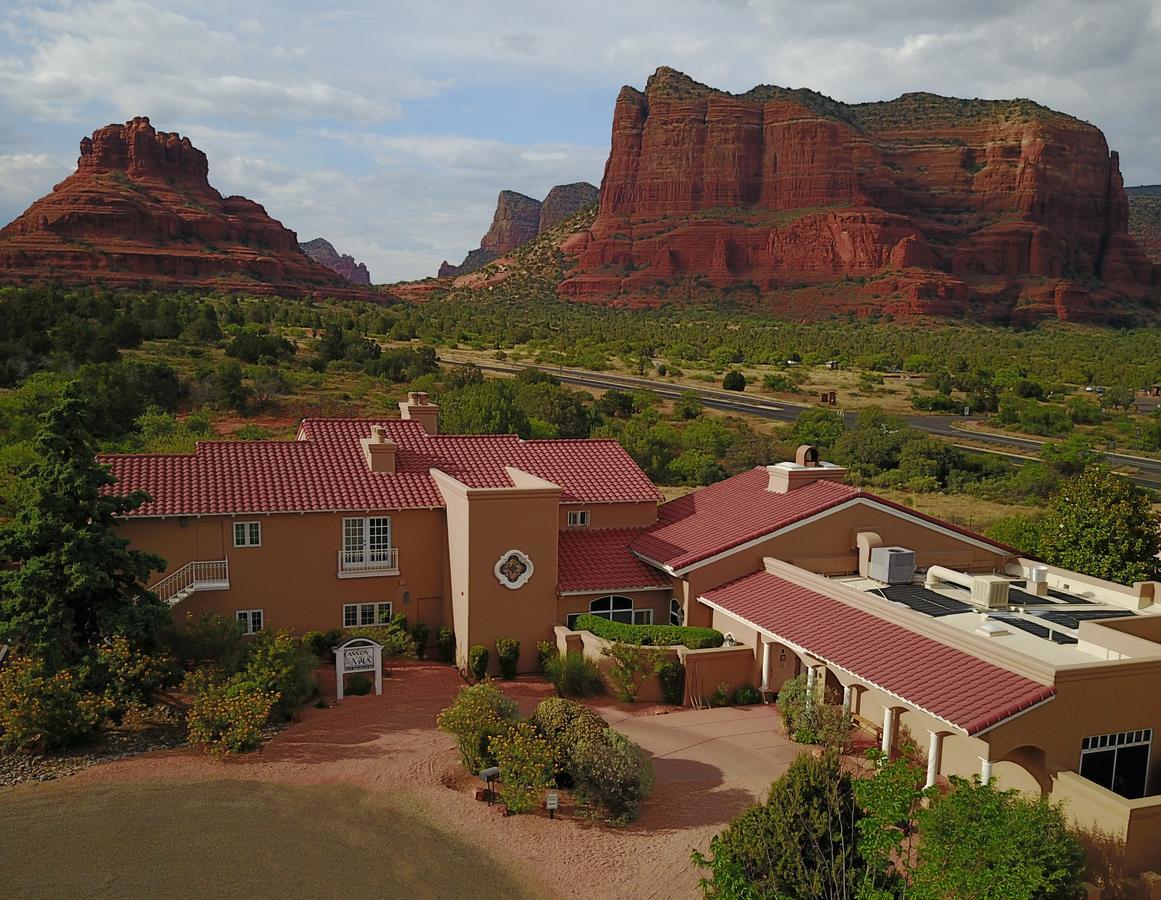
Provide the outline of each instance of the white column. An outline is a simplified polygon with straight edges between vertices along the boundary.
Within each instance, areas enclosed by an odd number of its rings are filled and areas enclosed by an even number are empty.
[[[887,706],[884,710],[881,751],[889,755],[894,742],[895,718],[895,709]]]
[[[981,766],[981,781],[985,784],[989,783],[992,778],[992,770],[993,762],[988,758],[984,757],[980,757],[982,765]]]
[[[770,686],[770,676],[771,644],[763,640],[762,648],[761,691],[768,691]]]
[[[844,685],[843,692],[843,701],[842,705],[844,713],[850,714],[852,702],[852,687],[849,685]]]
[[[807,666],[807,680],[806,685],[808,698],[809,697],[813,698],[813,691],[815,683],[815,666]]]
[[[925,788],[934,786],[941,767],[942,746],[944,737],[943,733],[932,731],[930,735]]]

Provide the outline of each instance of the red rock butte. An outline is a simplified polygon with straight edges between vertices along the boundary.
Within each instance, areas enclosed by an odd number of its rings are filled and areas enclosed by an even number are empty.
[[[312,261],[299,247],[296,235],[268,215],[262,206],[241,196],[224,197],[208,183],[208,157],[183,136],[157,131],[144,116],[125,123],[105,126],[81,141],[77,170],[0,232],[0,281],[17,284],[50,281],[71,285],[130,288],[185,287],[294,296],[313,293],[343,297],[372,297],[333,271]]]
[[[727,297],[790,315],[811,317],[837,313],[950,316],[1013,322],[1052,319],[1104,322],[1158,310],[1161,275],[1127,231],[1129,210],[1116,155],[1096,127],[1029,101],[958,100],[919,92],[886,102],[846,105],[809,90],[759,86],[739,96],[717,91],[667,67],[652,75],[644,92],[625,86],[617,99],[598,216],[590,229],[570,236],[561,247],[574,263],[559,289],[561,296],[578,301],[644,306]]]

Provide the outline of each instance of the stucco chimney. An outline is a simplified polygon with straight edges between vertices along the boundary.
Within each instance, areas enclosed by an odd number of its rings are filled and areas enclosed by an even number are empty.
[[[785,462],[767,466],[769,476],[768,491],[778,493],[786,493],[819,481],[844,482],[847,474],[846,468],[820,460],[817,448],[809,445],[802,445],[797,449],[795,462]]]
[[[426,392],[413,391],[408,393],[408,399],[399,403],[401,419],[418,421],[428,435],[438,435],[438,405],[429,402],[428,396]]]
[[[364,457],[370,471],[382,473],[394,473],[396,469],[396,454],[400,446],[387,436],[387,429],[381,425],[374,425],[371,430],[371,436],[361,440]]]

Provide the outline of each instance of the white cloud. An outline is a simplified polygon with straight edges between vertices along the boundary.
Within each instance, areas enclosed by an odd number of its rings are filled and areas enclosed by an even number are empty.
[[[16,217],[45,192],[45,185],[50,186],[64,179],[72,171],[59,161],[43,154],[0,154],[0,223],[5,224]]]

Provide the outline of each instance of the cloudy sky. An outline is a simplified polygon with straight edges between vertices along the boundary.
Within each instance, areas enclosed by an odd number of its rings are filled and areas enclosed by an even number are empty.
[[[885,100],[916,89],[969,97],[1029,97],[1098,124],[1120,155],[1127,184],[1161,183],[1161,0],[953,0],[588,0],[582,4],[537,0],[369,0],[334,5],[323,0],[90,0],[83,2],[22,0],[0,4],[0,223],[8,221],[74,169],[79,138],[108,123],[147,114],[159,129],[184,133],[210,157],[210,180],[221,192],[251,196],[304,240],[321,235],[368,264],[377,283],[432,274],[443,258],[458,261],[488,228],[498,190],[508,187],[541,198],[554,183],[599,179],[608,150],[612,105],[621,84],[641,86],[656,67],[668,64],[714,86],[737,92],[761,83],[811,87],[844,101]]]

